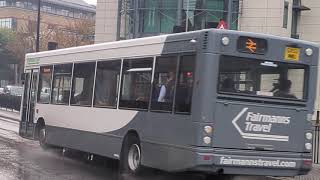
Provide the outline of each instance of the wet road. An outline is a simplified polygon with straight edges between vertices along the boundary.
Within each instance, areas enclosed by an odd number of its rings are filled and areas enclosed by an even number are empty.
[[[0,180],[151,180],[204,180],[205,178],[199,175],[185,174],[170,174],[159,171],[152,170],[148,170],[144,177],[136,178],[125,175],[119,176],[117,169],[117,162],[115,161],[103,159],[95,162],[85,160],[86,156],[71,151],[67,151],[66,155],[62,155],[62,149],[57,149],[46,151],[40,148],[38,142],[30,140],[24,139],[18,136],[18,122],[6,119],[0,118]],[[217,177],[212,178],[211,180],[220,179]],[[249,180],[249,178],[241,178],[244,179]],[[259,180],[264,179],[260,177]]]

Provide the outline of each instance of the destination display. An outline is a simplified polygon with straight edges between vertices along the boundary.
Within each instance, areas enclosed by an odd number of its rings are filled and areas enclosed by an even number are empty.
[[[262,55],[266,53],[267,49],[267,41],[264,39],[255,38],[240,36],[242,37],[239,37],[237,45],[237,50],[240,52],[254,54],[260,54]]]

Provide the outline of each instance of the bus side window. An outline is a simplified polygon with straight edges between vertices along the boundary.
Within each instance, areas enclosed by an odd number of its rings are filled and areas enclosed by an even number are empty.
[[[62,65],[55,65],[54,68],[53,86],[52,95],[52,104],[69,104],[69,100],[71,87],[71,82],[72,68],[72,64],[66,64]]]
[[[193,91],[194,78],[195,62],[195,57],[194,55],[191,55],[187,56],[182,56],[180,61],[178,78],[176,94],[175,101],[175,109],[176,113],[190,113],[191,111],[191,103]]]
[[[155,70],[154,79],[152,99],[151,110],[160,111],[172,112],[173,100],[175,89],[176,75],[177,61],[177,57],[175,56],[173,57],[161,57],[157,58]]]
[[[124,60],[123,65],[122,84],[119,105],[119,107],[123,108],[136,109],[142,109],[147,110],[149,105],[150,93],[151,85],[151,81],[153,62],[153,58],[143,58],[145,59]]]
[[[91,63],[87,63],[75,64],[74,66],[73,77],[71,99],[71,104],[73,105],[86,106],[91,106],[92,101],[93,87],[94,79],[95,67],[95,63],[93,62]]]
[[[96,81],[95,94],[94,106],[97,107],[111,107],[115,108],[117,104],[118,89],[120,77],[121,61],[122,60],[111,60],[113,61],[108,61],[98,62],[97,67]]]
[[[46,67],[41,67],[40,70],[39,82],[38,91],[38,103],[49,104],[50,102],[51,87],[52,71],[53,67],[51,66],[44,66]]]

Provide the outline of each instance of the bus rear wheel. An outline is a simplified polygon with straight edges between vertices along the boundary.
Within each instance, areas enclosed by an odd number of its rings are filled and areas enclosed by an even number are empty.
[[[142,171],[141,159],[142,155],[141,149],[140,142],[138,137],[134,135],[128,135],[125,139],[122,149],[122,151],[120,159],[120,172],[124,174],[128,174],[137,175]]]
[[[48,149],[49,147],[49,146],[46,142],[47,133],[45,125],[41,125],[39,128],[39,133],[38,131],[39,135],[39,142],[40,146],[44,149]]]

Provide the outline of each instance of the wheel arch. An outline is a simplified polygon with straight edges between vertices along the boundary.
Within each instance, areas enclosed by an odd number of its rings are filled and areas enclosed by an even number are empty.
[[[141,144],[141,140],[138,131],[134,129],[129,129],[131,130],[128,130],[124,137],[123,136],[122,142],[120,154],[120,159],[119,157],[120,163],[120,170],[121,172],[125,172],[128,171],[127,157],[129,150],[129,148],[130,144],[134,142],[134,141],[137,142],[138,145],[140,149],[141,161],[141,165],[143,165],[142,161],[143,157],[143,152]],[[138,173],[141,172],[141,166],[138,171]]]
[[[129,129],[124,137],[125,140],[128,136],[136,136],[139,140],[140,142],[140,137],[138,132],[136,130],[132,129],[130,129],[130,131]]]
[[[45,121],[43,117],[39,117],[41,118],[38,118],[35,128],[35,138],[38,139],[39,135],[40,126],[41,127],[45,126]]]
[[[125,147],[129,137],[136,137],[139,141],[141,147],[141,142],[139,134],[135,129],[131,129],[129,130],[128,130],[124,137],[123,137],[120,150],[120,158],[122,157],[124,148]]]

